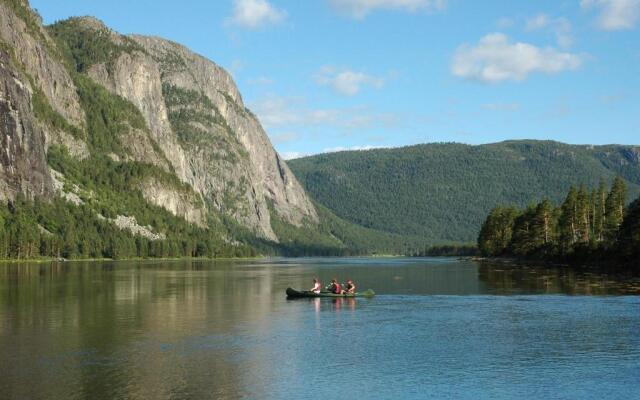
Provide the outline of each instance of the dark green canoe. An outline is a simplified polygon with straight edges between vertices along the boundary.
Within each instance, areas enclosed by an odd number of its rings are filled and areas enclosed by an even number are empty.
[[[287,288],[286,293],[288,298],[315,298],[320,297],[339,298],[362,297],[373,297],[376,293],[370,289],[364,292],[358,292],[354,294],[335,294],[327,291],[323,291],[318,294],[310,291],[299,291],[292,288]]]

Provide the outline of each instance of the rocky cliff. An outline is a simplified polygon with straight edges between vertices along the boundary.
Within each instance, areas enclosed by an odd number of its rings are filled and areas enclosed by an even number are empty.
[[[0,0],[0,125],[2,137],[0,196],[13,199],[18,193],[49,198],[56,193],[47,164],[47,150],[53,146],[60,147],[77,160],[92,159],[106,156],[115,162],[148,165],[152,172],[143,179],[133,180],[145,201],[164,208],[173,214],[200,226],[206,226],[212,214],[228,216],[260,237],[274,241],[279,240],[272,227],[272,218],[296,227],[317,225],[318,218],[315,208],[286,164],[275,151],[256,117],[244,105],[241,96],[230,75],[216,64],[178,44],[155,37],[119,35],[94,18],[74,18],[45,28],[25,0]]]

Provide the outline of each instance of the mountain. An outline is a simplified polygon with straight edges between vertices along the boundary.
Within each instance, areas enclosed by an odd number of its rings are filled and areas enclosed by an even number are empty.
[[[636,198],[640,192],[640,146],[578,146],[549,141],[509,141],[500,143],[475,146],[453,143],[427,144],[401,148],[343,152],[318,155],[289,161],[290,167],[313,198],[340,217],[364,227],[396,234],[420,236],[428,243],[451,242],[475,242],[481,224],[490,209],[497,204],[512,204],[520,207],[547,198],[557,203],[564,197],[569,186],[583,184],[594,188],[601,179],[611,182],[616,175],[622,175],[629,187],[629,201]]]
[[[0,0],[0,126],[1,130],[0,185],[0,258],[47,256],[80,257],[176,256],[189,255],[242,255],[303,248],[307,252],[345,249],[348,243],[356,244],[368,231],[353,227],[323,209],[324,220],[286,163],[274,149],[255,115],[246,108],[231,75],[213,62],[176,43],[156,37],[119,34],[92,17],[71,18],[45,27],[26,0]],[[369,232],[386,239],[390,235]],[[344,233],[354,231],[357,237]]]

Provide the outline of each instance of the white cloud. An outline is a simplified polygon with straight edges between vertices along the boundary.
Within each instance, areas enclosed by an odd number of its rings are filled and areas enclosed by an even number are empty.
[[[348,69],[342,70],[337,70],[333,67],[325,65],[315,77],[316,83],[323,86],[329,86],[336,92],[342,95],[349,96],[353,96],[359,93],[364,85],[380,89],[384,84],[384,79],[366,74],[362,72],[353,71]]]
[[[329,0],[329,2],[334,9],[341,13],[357,19],[362,19],[372,12],[379,9],[395,10],[399,10],[411,12],[416,12],[422,10],[440,10],[446,7],[447,0]]]
[[[560,17],[558,18],[552,18],[545,14],[539,14],[527,20],[525,30],[529,31],[533,31],[547,29],[551,30],[555,35],[559,46],[563,47],[567,47],[571,46],[573,42],[572,31],[572,24],[565,18]]]
[[[451,66],[451,74],[463,78],[492,83],[497,83],[503,81],[521,81],[525,79],[532,73],[538,72],[550,74],[557,73],[568,70],[576,70],[582,63],[582,56],[566,52],[561,52],[551,47],[540,48],[530,44],[518,42],[511,42],[506,35],[499,33],[493,33],[482,37],[476,46],[465,45],[461,46],[455,52]]]
[[[548,26],[549,24],[549,18],[547,15],[543,14],[538,14],[538,15],[534,17],[527,20],[526,27],[527,30],[535,30],[544,28]]]
[[[640,18],[640,0],[581,0],[581,8],[588,9],[596,8],[600,10],[600,14],[598,18],[598,26],[604,30],[614,30],[633,29]]]
[[[375,112],[366,107],[353,107],[320,109],[308,108],[303,99],[272,96],[254,102],[251,107],[264,127],[269,131],[281,130],[285,133],[303,130],[307,131],[312,128],[327,128],[336,133],[349,133],[374,127],[396,128],[405,120],[393,113],[387,113]],[[272,132],[274,140],[281,134]]]
[[[282,21],[286,18],[286,12],[275,8],[266,0],[233,0],[233,15],[229,18],[228,22],[234,25],[250,29],[257,29],[269,25],[276,24]]]

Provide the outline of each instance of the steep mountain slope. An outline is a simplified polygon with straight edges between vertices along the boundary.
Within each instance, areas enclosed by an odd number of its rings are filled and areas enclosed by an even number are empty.
[[[283,160],[276,153],[255,116],[244,105],[230,74],[210,61],[173,42],[153,37],[119,35],[92,17],[74,18],[45,27],[26,0],[0,0],[0,124],[3,149],[0,159],[0,199],[10,201],[0,208],[0,257],[61,254],[65,256],[195,255],[218,254],[221,247],[242,247],[249,244],[272,252],[279,241],[292,242],[292,237],[280,237],[296,232],[323,243],[328,248],[345,248],[343,241],[321,226],[317,210]],[[81,244],[88,237],[94,242]]]
[[[491,208],[497,204],[514,204],[520,206],[544,198],[557,202],[566,194],[566,188],[572,185],[596,186],[601,178],[610,181],[618,173],[625,178],[630,188],[629,199],[636,198],[640,190],[640,147],[628,146],[577,146],[545,141],[513,141],[477,146],[458,144],[429,144],[401,148],[324,154],[290,161],[289,165],[311,195],[319,202],[344,219],[366,227],[398,234],[418,235],[433,243],[450,241],[473,242],[477,235],[481,222]]]
[[[304,220],[317,223],[317,216],[313,206],[289,169],[273,149],[265,133],[256,118],[244,107],[240,94],[228,73],[210,61],[177,44],[158,38],[139,36],[128,37],[117,34],[93,18],[75,18],[52,25],[49,30],[53,37],[66,44],[78,72],[84,73],[111,93],[126,99],[140,110],[148,128],[150,145],[140,140],[144,135],[136,133],[123,140],[134,144],[122,146],[133,151],[125,155],[136,161],[156,164],[173,172],[183,182],[189,185],[213,208],[232,217],[264,238],[277,241],[271,225],[268,203],[272,204],[278,218],[300,227]],[[148,188],[148,184],[143,186],[143,192],[148,201],[161,206],[165,204],[164,198]]]

